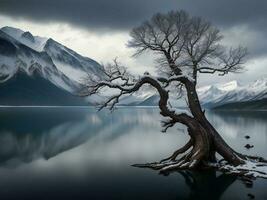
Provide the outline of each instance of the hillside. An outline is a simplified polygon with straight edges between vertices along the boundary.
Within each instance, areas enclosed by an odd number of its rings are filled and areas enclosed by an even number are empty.
[[[214,108],[216,110],[267,110],[267,99],[263,99],[259,100],[249,101],[243,102],[239,102],[231,103],[219,106]]]
[[[76,106],[87,105],[83,99],[79,97],[75,96],[68,92],[56,86],[47,80],[40,76],[39,72],[34,72],[33,76],[29,76],[23,72],[19,72],[8,81],[0,84],[0,105],[25,106],[31,106],[35,105],[42,106],[65,106],[69,105]]]

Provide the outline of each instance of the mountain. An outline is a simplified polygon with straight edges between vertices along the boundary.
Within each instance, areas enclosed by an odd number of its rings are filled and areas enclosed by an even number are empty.
[[[225,104],[237,102],[246,102],[259,100],[267,98],[267,76],[252,82],[245,85],[242,85],[236,81],[232,81],[227,83],[221,84],[210,85],[198,88],[197,90],[199,97],[201,103],[203,107],[208,108],[212,108],[220,106]],[[139,93],[139,92],[128,97],[122,98],[121,104],[127,105],[150,106],[157,106],[158,104],[159,97],[156,91],[146,88],[146,90]],[[177,107],[186,107],[186,98],[185,96],[180,99],[170,96],[170,100],[169,102],[172,106]]]
[[[197,89],[199,90],[198,91],[199,97],[203,107],[209,108],[218,107],[218,106],[230,103],[239,102],[246,102],[264,99],[265,98],[267,98],[267,77],[263,77],[263,78],[257,80],[253,82],[243,85],[239,84],[237,81],[233,81],[225,84],[220,84]]]
[[[38,105],[39,106],[48,106],[46,105],[53,106],[81,106],[86,105],[86,102],[81,98],[77,96],[73,95],[67,91],[59,88],[56,85],[52,84],[41,76],[37,70],[30,76],[29,76],[23,72],[18,72],[11,78],[7,81],[0,84],[0,104],[3,105],[22,106],[20,105],[34,106]]]
[[[222,105],[218,106],[212,109],[217,110],[267,110],[267,98],[259,100],[255,100],[240,102],[229,103]]]
[[[131,106],[146,106],[145,103],[148,99],[152,99],[155,98],[156,100],[156,102],[152,102],[148,104],[148,106],[152,106],[157,105],[157,104],[159,97],[157,94],[157,93],[153,88],[147,87],[144,86],[144,87],[140,89],[140,90],[135,93],[128,96],[126,96],[120,100],[120,105]]]
[[[2,75],[14,75],[18,69],[21,69],[30,75],[33,68],[39,68],[42,76],[50,81],[54,84],[70,92],[75,92],[81,88],[83,79],[89,74],[97,76],[102,76],[103,74],[101,68],[102,66],[92,59],[82,56],[70,49],[51,39],[34,36],[29,32],[25,32],[19,29],[8,27],[3,27],[0,31],[0,35],[2,51],[0,52],[1,60],[0,66],[7,68],[9,70],[2,70],[1,68]],[[6,53],[8,46],[10,50],[8,56]]]
[[[0,98],[0,105],[87,105],[84,100],[78,97],[73,97],[84,87],[83,80],[89,74],[101,78],[105,76],[103,73],[102,66],[92,59],[82,56],[70,49],[50,38],[34,36],[29,32],[10,27],[4,27],[0,29],[0,87],[1,91]],[[242,85],[236,81],[232,81],[224,84],[218,84],[201,87],[197,89],[202,106],[206,108],[212,108],[231,103],[256,101],[267,98],[267,77],[257,80],[246,85]],[[157,106],[159,98],[157,92],[149,87],[143,87],[142,90],[121,99],[120,105],[129,106]],[[183,107],[187,106],[187,101],[185,96],[179,99],[175,96],[170,96],[169,105],[175,107]],[[90,97],[87,101],[92,103],[101,101],[101,97],[96,96]]]
[[[0,105],[10,105],[11,102],[16,102],[16,106],[20,101],[11,98],[16,98],[21,100],[21,104],[27,102],[31,105],[36,105],[45,104],[45,99],[48,100],[48,105],[54,100],[53,105],[59,102],[55,98],[60,98],[60,93],[66,100],[65,102],[71,102],[75,105],[85,101],[81,99],[76,101],[73,101],[73,96],[83,88],[83,79],[89,74],[99,77],[103,76],[101,68],[102,66],[92,59],[82,56],[70,49],[50,38],[46,38],[34,36],[29,32],[25,32],[19,29],[8,27],[4,27],[0,29],[0,80],[1,94]],[[22,96],[13,96],[16,94],[22,94],[31,90],[32,96],[32,101],[28,100],[23,101]],[[39,103],[33,98],[44,99]],[[46,89],[46,97],[41,91]],[[28,94],[24,94],[26,99]],[[43,87],[38,89],[39,85]],[[10,91],[11,87],[14,91]],[[48,88],[50,88],[51,95],[50,93]],[[33,85],[31,88],[27,87]],[[69,100],[66,99],[68,96]]]

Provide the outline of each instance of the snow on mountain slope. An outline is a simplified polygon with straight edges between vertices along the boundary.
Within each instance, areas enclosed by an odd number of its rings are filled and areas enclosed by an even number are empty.
[[[4,27],[0,29],[0,81],[4,82],[11,78],[19,70],[25,71],[30,76],[34,70],[39,70],[42,76],[56,85],[72,93],[75,93],[81,89],[83,79],[89,74],[97,76],[103,76],[102,72],[99,68],[103,67],[95,61],[89,58],[81,56],[72,50],[51,39],[35,36],[34,36],[29,32],[25,32],[19,29],[8,27]]]
[[[120,104],[121,105],[142,105],[143,102],[148,99],[154,96],[157,96],[158,98],[157,92],[152,88],[146,87],[142,87],[141,90],[131,95],[125,97],[121,99]],[[155,105],[151,103],[150,105],[154,106]]]
[[[2,31],[9,35],[23,44],[39,52],[43,51],[44,46],[48,38],[41,37],[37,36],[33,36],[30,32],[27,31],[27,32],[22,31],[22,30],[11,27],[5,27],[1,28]]]
[[[201,102],[204,107],[212,107],[222,105],[227,103],[238,102],[257,100],[262,99],[267,97],[267,77],[263,77],[263,78],[257,80],[251,83],[244,85],[240,85],[237,81],[233,81],[225,84],[219,84],[203,88],[199,88],[198,91],[199,97]]]
[[[225,91],[231,91],[237,89],[239,87],[239,83],[235,80],[234,81],[230,81],[230,82],[224,84],[220,84],[216,87],[218,87],[218,89]]]
[[[0,78],[1,82],[5,82],[14,76],[17,72],[22,71],[31,76],[34,71],[38,71],[41,76],[53,83],[59,87],[64,89],[70,92],[73,92],[79,88],[81,88],[79,84],[72,81],[65,75],[57,69],[52,60],[46,52],[38,52],[16,40],[2,31],[0,29]]]
[[[89,58],[81,56],[72,50],[64,46],[57,42],[52,39],[48,39],[44,47],[44,51],[50,56],[54,63],[57,67],[60,70],[66,75],[73,80],[81,83],[83,80],[87,75],[87,74],[99,76],[103,76],[103,71],[102,73],[101,66],[97,62]]]
[[[237,81],[233,81],[226,83],[222,84],[218,84],[201,87],[197,89],[200,101],[203,107],[210,108],[221,105],[234,102],[240,102],[256,100],[267,98],[267,77],[262,78],[246,85],[240,85]],[[121,105],[130,105],[151,106],[157,106],[158,104],[159,97],[156,91],[146,88],[141,94],[137,93],[131,95],[122,99]],[[181,100],[171,96],[169,102],[173,107],[186,107],[186,97],[182,97]]]

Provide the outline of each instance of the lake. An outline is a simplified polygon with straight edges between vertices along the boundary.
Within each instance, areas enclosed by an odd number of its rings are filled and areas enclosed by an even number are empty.
[[[37,200],[48,199],[91,199],[167,199],[186,200],[198,199],[227,200],[231,199],[240,200],[249,199],[248,194],[253,194],[256,199],[267,200],[267,180],[258,179],[251,185],[246,185],[234,176],[222,174],[214,171],[200,172],[181,171],[172,173],[167,176],[159,175],[157,171],[132,167],[132,164],[157,161],[168,156],[187,141],[188,137],[183,126],[177,126],[169,129],[168,133],[161,133],[160,121],[163,119],[156,108],[120,108],[112,113],[108,111],[96,112],[95,108],[77,107],[49,107],[22,108],[1,107],[0,112],[0,199],[33,199]],[[207,117],[222,135],[227,142],[238,151],[249,154],[267,157],[267,112],[218,112],[206,111]],[[248,143],[256,146],[249,150],[243,148]],[[244,135],[250,135],[250,140],[245,139]]]

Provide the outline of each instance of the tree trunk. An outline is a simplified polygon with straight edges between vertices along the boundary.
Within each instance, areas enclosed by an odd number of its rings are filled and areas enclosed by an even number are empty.
[[[168,174],[171,171],[175,170],[198,169],[215,168],[221,171],[232,173],[247,179],[258,177],[267,178],[267,175],[265,167],[267,167],[267,161],[261,157],[243,155],[234,151],[223,139],[212,125],[210,124],[201,108],[194,83],[188,81],[185,85],[187,90],[187,94],[189,105],[193,118],[185,114],[176,115],[166,107],[168,96],[168,91],[158,89],[161,97],[159,103],[159,107],[163,116],[172,117],[173,123],[181,123],[187,126],[190,139],[185,146],[177,150],[169,157],[158,162],[143,164],[138,164],[132,165],[138,167],[145,167],[160,170],[160,173]],[[217,162],[216,153],[220,154],[225,162]],[[176,158],[180,155],[180,158]],[[249,166],[255,166],[252,168]]]
[[[196,87],[194,83],[187,81],[185,85],[187,91],[187,95],[189,106],[191,112],[194,117],[206,131],[209,136],[211,140],[212,146],[210,150],[214,152],[210,152],[212,157],[210,159],[214,158],[215,156],[215,152],[217,152],[226,160],[230,163],[234,165],[238,165],[243,163],[243,162],[238,155],[224,140],[217,131],[210,123],[207,119],[205,115],[205,112],[202,111],[198,96],[196,91]]]
[[[166,106],[167,101],[169,97],[167,92],[163,90],[158,89],[161,97],[159,103],[159,107],[163,116],[172,116],[174,121],[186,125],[188,129],[188,133],[190,137],[190,141],[183,147],[174,152],[173,155],[163,160],[159,163],[150,163],[143,165],[133,165],[139,167],[147,167],[161,170],[161,172],[164,172],[176,169],[189,169],[198,168],[196,169],[210,167],[212,162],[217,164],[216,156],[216,152],[218,153],[229,163],[233,165],[238,165],[244,162],[242,158],[227,144],[215,129],[209,122],[202,111],[201,108],[194,83],[188,81],[185,84],[187,92],[189,107],[193,116],[193,117],[181,114],[178,118],[171,112],[170,112]],[[178,160],[176,159],[178,155],[182,155]],[[156,83],[155,85],[156,89],[157,87]]]

